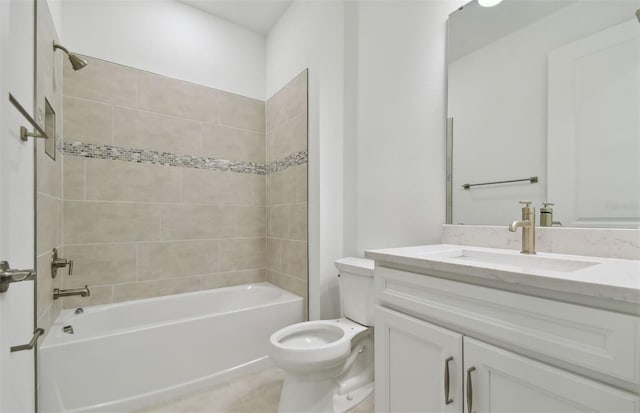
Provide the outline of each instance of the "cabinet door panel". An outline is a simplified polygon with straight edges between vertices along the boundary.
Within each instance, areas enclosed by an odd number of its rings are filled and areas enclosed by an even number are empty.
[[[638,396],[518,355],[470,338],[464,337],[465,401],[468,395],[469,385],[467,377],[471,377],[472,401],[472,411],[476,413],[526,413],[530,413],[621,412],[636,413],[640,412],[640,404]],[[469,375],[465,374],[471,368],[475,368]],[[465,405],[465,412],[469,412],[469,407]]]
[[[462,412],[462,335],[403,314],[378,306],[376,310],[375,349],[376,359],[376,411],[398,413],[435,412],[458,413]],[[445,370],[447,366],[449,372],[448,379],[450,404],[445,404]]]

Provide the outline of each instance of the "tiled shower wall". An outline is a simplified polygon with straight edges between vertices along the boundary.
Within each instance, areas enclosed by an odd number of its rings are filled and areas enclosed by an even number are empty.
[[[62,276],[52,280],[50,266],[52,249],[57,248],[59,252],[64,253],[62,246],[62,211],[63,207],[62,192],[62,153],[58,149],[55,161],[45,154],[45,141],[36,138],[36,218],[36,254],[37,276],[36,280],[37,302],[37,326],[48,331],[61,309],[61,302],[53,300],[53,288],[61,288]],[[54,53],[52,46],[57,37],[52,19],[46,1],[36,1],[37,20],[36,47],[36,99],[35,116],[40,125],[44,127],[45,96],[56,113],[56,136],[60,139],[62,135],[62,88],[63,56],[60,52]]]
[[[308,296],[307,186],[307,162],[272,169],[267,177],[267,247],[266,258],[267,280],[272,283],[304,297],[306,303]],[[307,155],[307,130],[308,114],[307,93],[308,71],[305,70],[266,102],[266,123],[267,163],[272,165],[281,159],[293,158]]]
[[[65,256],[75,261],[74,275],[64,277],[64,288],[72,288],[89,285],[92,296],[64,298],[64,307],[109,303],[265,280],[266,217],[265,114],[264,102],[87,57],[89,65],[77,73],[66,66],[64,73],[64,221],[63,232]]]

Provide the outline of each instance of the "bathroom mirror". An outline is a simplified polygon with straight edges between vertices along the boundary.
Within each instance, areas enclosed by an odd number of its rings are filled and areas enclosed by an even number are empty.
[[[544,201],[553,203],[553,220],[564,226],[636,228],[640,226],[640,23],[635,14],[640,4],[636,1],[597,0],[591,1],[533,1],[506,0],[494,7],[486,8],[474,1],[453,12],[448,21],[448,171],[447,222],[455,224],[504,225],[520,216],[519,200],[531,201],[538,210]]]

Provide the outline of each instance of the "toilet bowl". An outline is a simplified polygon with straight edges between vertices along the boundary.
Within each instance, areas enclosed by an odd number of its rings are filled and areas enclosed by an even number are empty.
[[[285,370],[301,372],[321,371],[343,364],[351,352],[352,339],[359,334],[369,329],[366,327],[344,318],[336,320],[325,320],[311,321],[294,324],[284,328],[273,334],[270,339],[272,361]]]
[[[373,345],[373,290],[373,261],[355,258],[346,258],[335,262],[339,272],[345,318],[326,320],[308,321],[291,325],[277,331],[270,338],[270,357],[275,364],[284,370],[285,374],[278,413],[341,413],[351,409],[369,396],[373,391],[374,362]]]

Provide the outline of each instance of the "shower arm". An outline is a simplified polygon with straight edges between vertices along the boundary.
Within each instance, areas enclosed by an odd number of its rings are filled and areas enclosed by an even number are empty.
[[[70,53],[68,49],[61,45],[54,42],[53,43],[53,50],[60,49],[68,55],[70,55]]]

